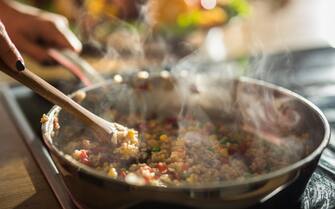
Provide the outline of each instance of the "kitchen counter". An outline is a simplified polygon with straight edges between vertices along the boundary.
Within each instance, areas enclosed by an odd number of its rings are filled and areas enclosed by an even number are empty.
[[[54,196],[50,188],[26,146],[15,124],[7,110],[1,98],[0,103],[0,116],[1,120],[0,137],[2,141],[0,148],[0,209],[7,209],[11,208],[20,209],[40,209],[44,208],[53,209],[59,209],[61,208],[58,202]]]

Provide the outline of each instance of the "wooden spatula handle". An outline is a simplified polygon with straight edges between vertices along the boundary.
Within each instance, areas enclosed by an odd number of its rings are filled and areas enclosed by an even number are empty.
[[[41,78],[32,72],[28,68],[21,72],[13,70],[10,68],[0,60],[0,70],[21,83],[35,92],[49,101],[61,107],[70,113],[74,115],[84,123],[92,128],[102,137],[108,137],[106,136],[112,133],[110,127],[106,121],[87,110],[57,89]]]

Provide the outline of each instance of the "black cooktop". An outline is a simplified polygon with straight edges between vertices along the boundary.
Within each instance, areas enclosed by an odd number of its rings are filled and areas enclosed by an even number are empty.
[[[255,75],[254,77],[269,81],[288,88],[301,94],[308,98],[323,110],[332,127],[335,128],[335,49],[331,48],[318,49],[271,55],[262,58],[262,67],[268,71],[261,76]],[[276,199],[271,199],[267,202],[261,205],[257,205],[252,209],[282,208],[317,209],[326,209],[335,208],[335,141],[333,137],[331,143],[322,156],[317,169],[313,174],[303,194],[300,198],[294,196],[294,188],[287,191],[284,190]],[[40,134],[39,120],[41,115],[50,109],[52,105],[21,85],[1,90],[11,107],[17,107],[13,114],[22,121],[26,120],[28,124],[21,124],[21,128],[32,135],[31,131],[26,129],[30,128],[37,139]],[[71,200],[66,195],[66,190],[62,191],[62,187],[58,183],[52,182],[55,177],[52,173],[43,171],[61,203],[64,208],[74,208],[72,204],[63,202]],[[133,209],[152,208],[186,208],[174,205],[157,203],[143,203],[132,207]],[[67,89],[66,93],[70,93],[73,85],[68,83],[58,81],[54,84],[62,89],[61,90]],[[47,170],[47,160],[36,160],[41,164],[46,163],[40,166],[42,170]],[[258,64],[259,60],[252,58],[251,63]],[[36,148],[37,153],[39,148]],[[19,112],[23,113],[21,116]],[[293,199],[288,197],[294,197]]]

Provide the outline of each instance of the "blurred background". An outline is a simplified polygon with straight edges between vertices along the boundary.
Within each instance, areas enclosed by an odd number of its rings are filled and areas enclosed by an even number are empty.
[[[332,11],[334,2],[330,0],[315,1],[311,0],[184,0],[62,0],[55,1],[38,0],[21,0],[21,2],[46,10],[63,15],[69,19],[71,28],[84,44],[82,55],[102,74],[117,70],[136,68],[157,68],[172,66],[182,58],[192,53],[201,51],[206,59],[215,61],[234,60],[242,61],[251,56],[259,56],[265,54],[288,53],[293,51],[317,48],[330,47],[334,45],[335,30],[331,25],[335,18]],[[27,57],[26,61],[30,67],[46,78],[70,78],[70,74],[61,70],[58,66],[47,67],[39,65]]]

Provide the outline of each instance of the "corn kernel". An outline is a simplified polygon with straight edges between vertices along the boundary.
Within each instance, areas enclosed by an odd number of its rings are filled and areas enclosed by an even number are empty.
[[[47,115],[45,114],[44,113],[40,121],[42,124],[46,123],[49,119]]]
[[[79,150],[75,150],[72,155],[73,158],[77,160],[79,159],[80,155],[81,152]]]
[[[115,168],[111,167],[112,168],[109,168],[107,175],[114,178],[117,178],[118,174]]]
[[[160,141],[163,142],[168,142],[169,140],[168,136],[164,134],[160,135]]]
[[[130,139],[134,138],[135,136],[135,131],[132,129],[128,130],[128,133],[127,134]]]

